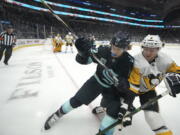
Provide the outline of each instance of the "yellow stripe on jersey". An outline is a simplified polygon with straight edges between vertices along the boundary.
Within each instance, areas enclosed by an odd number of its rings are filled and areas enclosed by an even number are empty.
[[[169,67],[166,72],[169,72],[180,73],[180,66],[177,66],[177,65],[174,61]]]
[[[138,89],[140,89],[135,86],[136,85],[130,84],[130,88],[129,89],[133,92],[137,94],[139,94],[139,92]]]
[[[139,87],[140,83],[141,75],[139,69],[134,67],[131,72],[130,75],[130,76],[128,80],[131,84],[138,85]]]
[[[146,88],[149,89],[153,88],[152,87],[150,83],[150,79],[149,78],[144,76],[143,78],[145,85],[146,83]]]
[[[130,90],[137,94],[139,93],[139,89],[141,76],[140,72],[138,68],[134,67],[131,72],[130,75],[129,79],[128,80],[130,84]]]
[[[167,131],[162,133],[158,133],[155,135],[173,135],[172,131]]]

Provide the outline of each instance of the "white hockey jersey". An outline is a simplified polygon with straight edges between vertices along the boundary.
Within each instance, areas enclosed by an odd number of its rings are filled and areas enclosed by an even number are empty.
[[[66,42],[69,43],[73,43],[73,39],[74,39],[72,35],[66,35],[65,38]]]
[[[166,73],[169,72],[173,72],[180,73],[180,67],[176,65],[176,63],[167,55],[161,52],[159,52],[159,53],[155,60],[151,63],[148,62],[141,53],[134,56],[135,60],[135,63],[132,71],[128,80],[130,84],[130,90],[136,93],[137,94],[142,94],[150,90],[155,90],[155,87],[162,81],[165,76]]]

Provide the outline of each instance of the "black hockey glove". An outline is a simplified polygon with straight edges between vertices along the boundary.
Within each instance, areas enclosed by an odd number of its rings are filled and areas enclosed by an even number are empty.
[[[166,77],[165,78],[165,84],[168,90],[169,90],[169,94],[174,97],[176,97],[176,94],[180,93],[180,74],[176,73],[167,73]]]
[[[92,60],[90,57],[86,56],[87,57],[79,55],[79,52],[76,56],[76,61],[79,63],[84,65],[89,64],[93,61]]]
[[[124,102],[124,101],[123,97],[120,101],[121,106],[120,104],[120,110],[118,114],[118,118],[119,120],[123,120],[123,118],[126,113],[128,109],[128,104]]]
[[[90,55],[90,51],[93,45],[91,41],[83,37],[84,38],[78,38],[75,42],[75,46],[78,51],[78,54],[83,57],[89,57]]]
[[[123,108],[123,107],[123,103],[120,108],[120,111],[118,116],[121,121],[122,119],[122,123],[119,124],[118,129],[120,131],[124,128],[122,127],[126,127],[132,125],[132,116],[128,117],[126,117],[124,116],[135,110],[135,107],[132,105],[129,106],[128,109],[127,108]],[[124,106],[128,106],[127,104],[125,105]]]
[[[132,125],[132,115],[131,117],[127,117],[123,118],[123,122],[121,123],[123,123],[123,127],[129,126]],[[129,110],[125,113],[128,114],[132,112],[136,109],[132,104],[128,109]]]

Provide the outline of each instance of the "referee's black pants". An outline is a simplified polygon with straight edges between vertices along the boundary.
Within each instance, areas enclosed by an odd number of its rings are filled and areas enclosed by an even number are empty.
[[[4,52],[5,50],[5,56],[4,63],[8,63],[8,61],[10,58],[12,54],[12,49],[13,47],[12,46],[0,45],[0,60],[1,60]]]

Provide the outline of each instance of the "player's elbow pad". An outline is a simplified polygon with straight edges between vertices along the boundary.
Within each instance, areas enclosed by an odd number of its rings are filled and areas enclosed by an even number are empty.
[[[83,57],[78,54],[76,56],[76,60],[78,63],[86,65],[86,64],[90,64],[92,61],[93,60],[89,57]]]

